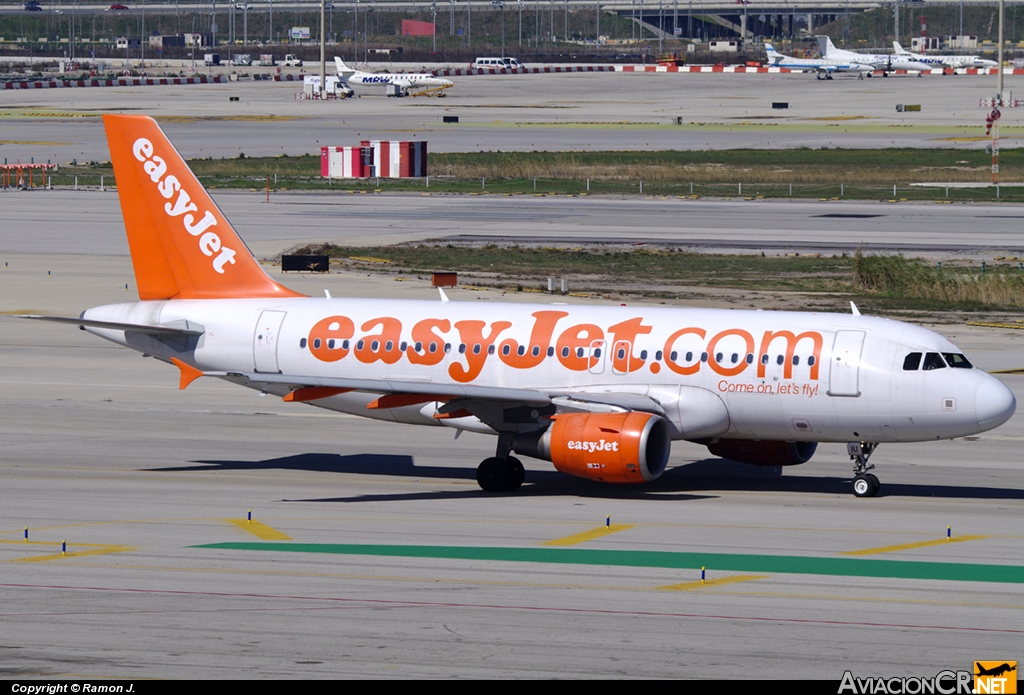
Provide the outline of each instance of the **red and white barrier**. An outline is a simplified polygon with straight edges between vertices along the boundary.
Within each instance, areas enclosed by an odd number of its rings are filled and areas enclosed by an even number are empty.
[[[44,80],[0,82],[0,89],[16,90],[23,89],[44,89],[67,88],[99,87],[136,86],[151,86],[197,84],[220,83],[228,82],[227,77],[217,76],[198,76],[183,78],[178,77],[170,78],[140,78],[90,79],[68,80]]]

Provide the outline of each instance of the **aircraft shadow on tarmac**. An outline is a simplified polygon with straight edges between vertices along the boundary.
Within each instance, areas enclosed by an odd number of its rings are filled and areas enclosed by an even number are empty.
[[[452,499],[483,496],[572,496],[617,499],[685,500],[715,497],[714,491],[803,492],[850,495],[850,480],[846,477],[802,475],[795,471],[781,475],[778,468],[760,468],[724,459],[710,458],[671,468],[656,481],[643,485],[613,485],[577,478],[554,471],[526,470],[526,485],[511,493],[485,493],[474,486],[470,489],[394,494],[381,494],[293,501],[349,502],[424,499]],[[192,461],[193,465],[147,469],[164,472],[289,470],[432,479],[476,480],[476,467],[417,466],[413,458],[407,455],[307,453],[256,461],[230,460],[210,460]],[[937,485],[897,483],[884,480],[880,496],[986,499],[1024,499],[1024,490],[964,485]]]

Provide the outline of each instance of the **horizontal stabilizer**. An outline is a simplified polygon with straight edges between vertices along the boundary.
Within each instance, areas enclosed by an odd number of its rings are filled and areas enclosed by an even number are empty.
[[[180,322],[183,326],[171,326],[134,324],[93,320],[79,318],[32,315],[17,315],[16,318],[31,319],[76,325],[83,327],[89,327],[114,330],[131,331],[153,335],[197,336],[202,335],[206,330],[187,321]]]

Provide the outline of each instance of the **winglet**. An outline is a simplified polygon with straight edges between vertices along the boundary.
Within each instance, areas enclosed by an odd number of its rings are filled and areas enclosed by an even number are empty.
[[[154,120],[146,115],[104,115],[104,122],[140,298],[144,300],[226,298],[286,298],[303,296],[279,284],[268,276]]]
[[[182,371],[180,375],[179,388],[182,390],[186,389],[194,380],[206,375],[202,371],[186,363],[179,359],[173,357],[169,360]]]

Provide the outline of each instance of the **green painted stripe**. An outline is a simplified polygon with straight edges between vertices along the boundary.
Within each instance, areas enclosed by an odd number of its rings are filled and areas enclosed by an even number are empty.
[[[691,569],[706,567],[710,570],[773,573],[989,582],[1024,584],[1024,566],[996,565],[844,558],[672,552],[552,548],[329,544],[263,542],[231,542],[193,546],[197,548],[238,550],[428,558],[466,560]]]

